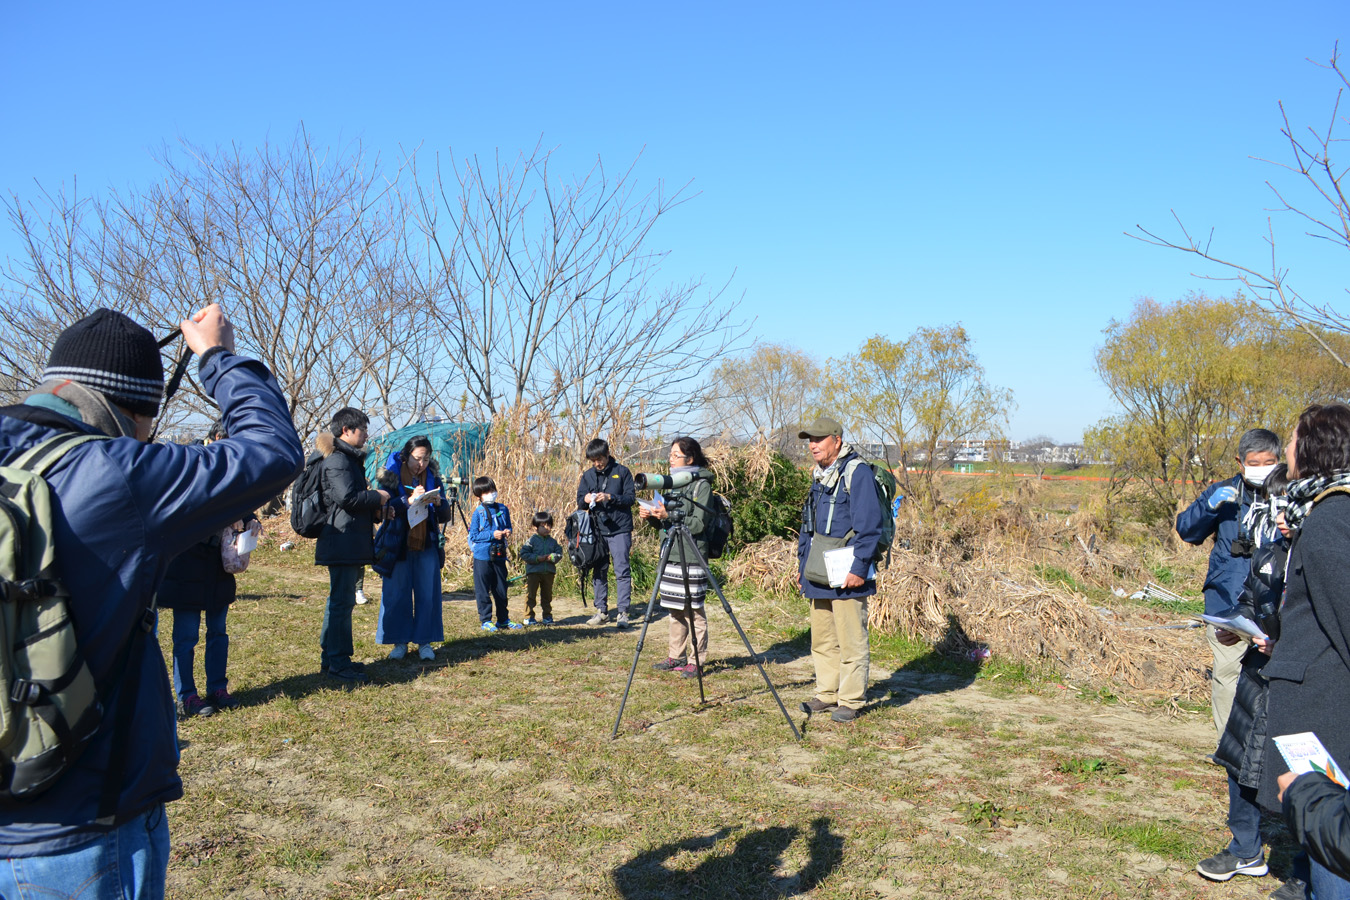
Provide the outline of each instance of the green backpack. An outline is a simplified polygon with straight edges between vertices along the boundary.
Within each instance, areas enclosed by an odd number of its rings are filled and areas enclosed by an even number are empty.
[[[95,681],[80,651],[67,603],[68,591],[57,574],[52,524],[53,497],[43,475],[72,448],[102,436],[66,433],[37,444],[9,465],[0,466],[0,586],[4,590],[0,612],[0,804],[34,797],[50,787],[74,763],[99,727],[104,715]]]
[[[897,481],[893,472],[885,462],[880,460],[868,461],[856,457],[846,465],[841,481],[851,495],[853,475],[860,466],[870,470],[882,513],[881,535],[874,553],[872,562],[889,564],[891,551],[895,535],[895,510],[894,503],[897,492]],[[833,504],[828,515],[833,519]]]

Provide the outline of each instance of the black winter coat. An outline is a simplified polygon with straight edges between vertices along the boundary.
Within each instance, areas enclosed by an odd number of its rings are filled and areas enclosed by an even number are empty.
[[[605,468],[597,471],[593,466],[588,468],[582,473],[577,491],[577,509],[586,509],[588,505],[584,498],[587,493],[606,493],[612,495],[613,499],[596,505],[594,511],[600,533],[605,536],[633,532],[632,507],[636,501],[636,490],[630,470],[611,459]]]
[[[1289,553],[1284,602],[1281,611],[1281,638],[1262,673],[1269,680],[1268,731],[1272,736],[1313,731],[1343,770],[1350,766],[1350,721],[1344,713],[1350,706],[1350,581],[1344,575],[1350,560],[1350,494],[1336,493],[1317,503],[1306,517]],[[1276,778],[1288,769],[1272,740],[1267,742],[1259,801],[1267,809],[1278,809]]]
[[[220,535],[216,534],[184,551],[172,560],[157,594],[157,605],[161,608],[213,613],[229,606],[236,598],[236,576],[225,571],[222,561]],[[243,519],[246,526],[255,519],[252,515]]]
[[[1306,849],[1311,857],[1340,877],[1350,879],[1350,792],[1320,773],[1308,773],[1297,778],[1284,793],[1283,811],[1291,832],[1296,841]]]
[[[1255,788],[1260,788],[1267,733],[1267,705],[1268,683],[1262,672],[1270,657],[1253,646],[1245,653],[1230,717],[1214,757],[1240,784]],[[1239,603],[1241,613],[1254,621],[1273,639],[1278,640],[1280,632],[1278,607],[1284,584],[1288,545],[1282,541],[1253,550],[1250,572]]]
[[[367,565],[373,561],[373,532],[375,520],[384,503],[382,496],[376,491],[368,489],[363,462],[365,453],[324,432],[317,440],[318,452],[324,456],[322,464],[322,491],[327,513],[327,521],[316,543],[315,564],[322,566],[349,565]]]

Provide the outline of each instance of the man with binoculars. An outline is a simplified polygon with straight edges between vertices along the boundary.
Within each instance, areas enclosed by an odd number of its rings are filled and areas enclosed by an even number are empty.
[[[811,601],[811,643],[817,683],[815,696],[801,705],[806,713],[830,711],[833,722],[851,722],[864,705],[870,664],[867,598],[876,593],[876,572],[873,562],[882,533],[883,513],[871,472],[851,446],[843,441],[841,423],[823,415],[798,435],[807,441],[815,465],[799,538],[799,585],[804,596]],[[829,575],[826,554],[843,552],[848,572],[835,584]]]
[[[631,578],[630,559],[633,525],[632,507],[637,496],[631,471],[612,459],[607,441],[596,437],[587,445],[586,456],[591,465],[581,476],[577,492],[577,509],[590,508],[598,531],[605,541],[614,567],[617,591],[617,628],[627,628],[631,594]],[[608,619],[608,562],[596,566],[592,573],[592,584],[596,613],[587,623],[593,625],[604,624]]]

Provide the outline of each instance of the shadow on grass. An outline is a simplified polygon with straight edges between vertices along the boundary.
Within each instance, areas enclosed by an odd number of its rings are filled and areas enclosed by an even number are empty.
[[[984,645],[970,638],[955,615],[948,613],[946,630],[942,638],[926,653],[911,660],[892,672],[890,676],[871,685],[869,695],[874,699],[869,708],[905,705],[916,696],[961,690],[974,682],[982,666],[979,655],[987,649]]]
[[[440,645],[433,660],[425,661],[417,657],[416,645],[410,645],[408,655],[400,660],[381,658],[364,665],[371,686],[405,683],[413,681],[432,670],[471,663],[488,655],[509,652],[525,652],[544,646],[568,644],[605,637],[635,636],[635,629],[618,630],[612,625],[584,629],[561,627],[583,625],[591,615],[588,610],[569,616],[562,616],[555,607],[555,624],[551,626],[533,626],[516,630],[500,630],[495,633],[479,633],[446,641]],[[325,690],[342,689],[359,689],[368,685],[350,683],[321,674],[316,671],[286,677],[265,685],[240,692],[237,696],[241,706],[262,705],[279,696],[297,699]]]
[[[733,829],[724,828],[710,835],[668,844],[640,854],[615,869],[613,875],[616,887],[624,900],[649,900],[697,896],[741,898],[751,900],[800,896],[813,890],[841,863],[843,852],[843,837],[830,832],[830,819],[822,817],[812,821],[808,845],[809,860],[796,875],[777,875],[785,852],[802,831],[796,827],[774,827],[746,833],[736,840],[729,853],[711,853],[693,869],[669,869],[665,861],[686,852],[717,851],[719,842],[729,838]]]

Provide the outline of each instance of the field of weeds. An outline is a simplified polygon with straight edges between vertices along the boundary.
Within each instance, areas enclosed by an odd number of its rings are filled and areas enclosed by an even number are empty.
[[[1117,597],[1150,579],[1195,592],[1205,554],[1108,538],[1089,498],[1003,497],[995,484],[951,504],[966,507],[938,525],[916,519],[901,526],[910,549],[896,552],[876,613],[868,712],[847,726],[805,717],[796,706],[813,693],[805,603],[783,587],[784,546],[775,541],[753,546],[723,567],[733,608],[802,736],[797,741],[723,610],[713,607],[704,703],[696,684],[649,668],[665,656],[665,619],[652,621],[616,740],[610,737],[641,632],[589,627],[569,570],[560,573],[555,627],[483,636],[454,551],[444,605],[447,639],[433,662],[391,661],[373,640],[376,604],[356,609],[357,657],[367,662],[373,683],[347,692],[316,674],[327,570],[313,566],[310,541],[283,552],[284,526],[275,521],[230,611],[231,683],[244,707],[180,725],[186,797],[171,806],[170,896],[185,898],[681,898],[687,897],[1256,898],[1278,886],[1272,876],[1213,886],[1193,872],[1195,862],[1225,846],[1223,773],[1205,760],[1214,743],[1202,686],[1206,649],[1197,630],[1126,630],[1181,622],[1182,613]],[[1285,872],[1291,848],[1278,821],[1270,819],[1275,873]],[[366,591],[378,597],[379,579],[370,574]],[[518,615],[524,598],[513,588],[512,612]]]

